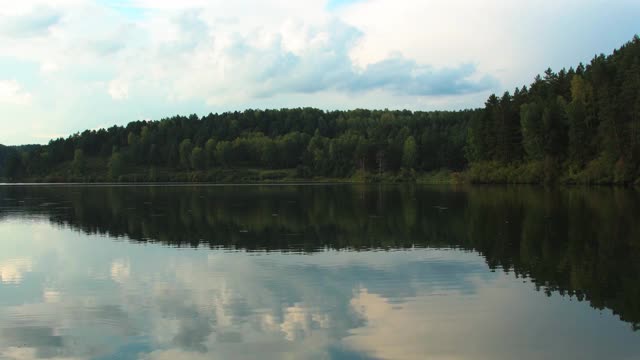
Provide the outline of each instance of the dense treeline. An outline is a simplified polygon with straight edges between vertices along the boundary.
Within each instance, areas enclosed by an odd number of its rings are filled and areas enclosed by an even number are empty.
[[[326,112],[316,109],[250,110],[209,115],[201,118],[177,116],[159,121],[136,121],[125,126],[79,133],[64,139],[53,140],[47,146],[0,147],[0,176],[7,180],[60,181],[205,181],[298,178],[344,178],[359,175],[362,180],[415,180],[415,173],[445,169],[456,171],[467,169],[467,179],[472,182],[500,182],[539,183],[546,182],[627,184],[640,181],[640,37],[636,37],[610,56],[598,55],[588,64],[555,73],[550,68],[528,87],[516,88],[513,94],[506,92],[501,96],[491,95],[482,109],[453,112],[372,111],[364,110]]]
[[[192,115],[188,117],[177,116],[159,121],[137,121],[121,127],[82,132],[65,139],[52,140],[48,145],[23,151],[10,151],[5,161],[21,166],[4,166],[5,177],[12,180],[43,178],[49,180],[79,179],[84,181],[130,179],[131,172],[142,171],[140,178],[147,180],[172,180],[160,177],[168,170],[195,176],[195,180],[217,180],[208,177],[218,174],[212,170],[227,169],[295,169],[295,177],[349,177],[358,171],[377,174],[396,173],[401,169],[433,170],[442,168],[461,169],[465,166],[464,148],[466,139],[466,130],[473,111],[445,112],[377,111],[362,110],[326,112],[318,109],[257,110],[209,115],[202,118]]]
[[[500,97],[493,95],[488,99],[482,112],[470,123],[467,156],[471,163],[470,179],[474,182],[541,182],[560,181],[568,183],[629,183],[640,178],[640,39],[637,35],[633,40],[609,56],[600,55],[595,57],[587,67],[581,64],[576,68],[564,69],[556,73],[549,69],[542,76],[538,76],[530,87],[517,88],[512,95],[508,91]]]

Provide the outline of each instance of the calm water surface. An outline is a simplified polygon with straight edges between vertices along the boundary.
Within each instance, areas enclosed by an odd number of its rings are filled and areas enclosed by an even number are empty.
[[[534,188],[483,187],[479,188],[360,186],[166,186],[142,187],[48,186],[0,186],[0,359],[583,359],[640,359],[640,193],[619,189],[584,189],[550,190]]]

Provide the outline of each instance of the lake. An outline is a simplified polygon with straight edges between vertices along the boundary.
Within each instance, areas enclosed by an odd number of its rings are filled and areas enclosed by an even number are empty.
[[[0,186],[0,359],[588,359],[640,359],[640,192],[609,188],[450,187],[359,185],[263,185],[255,186]]]

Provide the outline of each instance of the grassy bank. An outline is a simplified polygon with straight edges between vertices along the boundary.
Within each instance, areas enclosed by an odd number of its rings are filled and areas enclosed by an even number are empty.
[[[608,160],[599,158],[587,164],[584,168],[574,169],[569,166],[551,160],[520,163],[504,164],[496,162],[484,162],[472,164],[464,174],[464,182],[479,184],[551,184],[574,185],[612,185],[627,186],[631,185],[640,186],[640,178],[634,178],[633,172],[626,168],[624,163],[618,162],[613,165]]]
[[[417,172],[413,170],[403,169],[397,172],[390,172],[376,173],[357,171],[348,177],[330,177],[308,176],[304,170],[299,168],[287,169],[260,169],[248,167],[226,168],[216,168],[204,170],[190,171],[161,167],[126,167],[117,175],[109,174],[107,161],[100,158],[87,158],[82,169],[75,169],[70,162],[61,164],[49,170],[46,174],[15,179],[10,182],[41,183],[150,183],[156,182],[169,183],[289,183],[297,182],[348,183],[409,183],[432,184],[451,184],[464,182],[464,177],[460,174],[445,170],[430,172]]]
[[[100,158],[88,158],[82,169],[74,168],[71,162],[61,164],[42,175],[15,179],[11,182],[48,183],[223,183],[297,183],[303,182],[326,183],[406,183],[429,184],[523,184],[596,185],[633,185],[640,186],[640,179],[634,179],[626,174],[623,164],[613,166],[606,166],[609,162],[605,160],[594,160],[578,172],[550,160],[521,163],[504,164],[497,162],[485,162],[473,163],[465,172],[454,172],[446,169],[429,172],[416,171],[412,169],[402,169],[397,172],[386,172],[380,173],[356,171],[349,177],[329,177],[309,176],[307,171],[301,168],[279,169],[263,169],[247,167],[223,168],[215,168],[204,170],[191,171],[162,167],[127,167],[122,169],[121,173],[116,175],[109,173],[107,161]]]

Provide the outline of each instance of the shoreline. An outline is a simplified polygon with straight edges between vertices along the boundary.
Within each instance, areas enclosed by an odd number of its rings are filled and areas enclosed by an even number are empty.
[[[181,172],[168,169],[157,169],[157,173],[152,174],[144,169],[120,175],[116,181],[104,173],[99,173],[76,175],[69,173],[65,175],[53,174],[37,177],[31,177],[13,181],[0,180],[0,185],[23,185],[27,186],[42,185],[101,185],[106,186],[129,185],[162,185],[166,186],[177,185],[317,185],[373,184],[394,185],[401,184],[462,186],[466,185],[489,186],[522,185],[552,187],[597,187],[640,188],[640,180],[622,182],[609,179],[588,179],[557,173],[547,178],[544,173],[526,172],[524,168],[513,166],[486,168],[475,163],[471,168],[460,172],[444,169],[425,172],[403,169],[397,172],[375,173],[365,173],[358,171],[351,176],[346,178],[328,177],[298,177],[294,169],[227,169],[221,168],[204,171]]]

